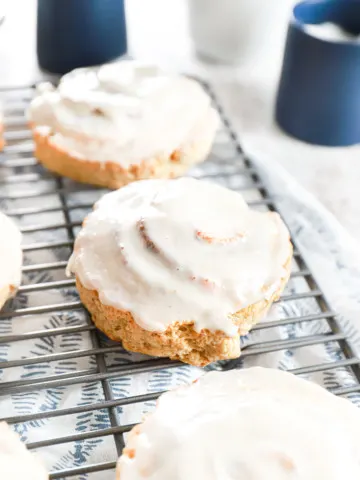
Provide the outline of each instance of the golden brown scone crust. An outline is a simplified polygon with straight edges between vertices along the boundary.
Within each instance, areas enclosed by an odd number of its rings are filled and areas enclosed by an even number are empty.
[[[4,134],[4,127],[2,123],[0,123],[0,151],[2,151],[5,145]]]
[[[168,357],[174,360],[179,360],[195,366],[204,366],[215,361],[236,358],[240,356],[240,345],[239,336],[228,337],[221,331],[212,332],[208,330],[202,330],[198,332],[193,328],[194,324],[192,321],[186,322],[177,322],[171,325],[163,332],[156,332],[145,330],[136,323],[131,313],[102,304],[97,291],[85,288],[77,276],[76,283],[81,300],[90,313],[96,326],[111,339],[122,343],[125,349],[131,351],[159,357]],[[291,258],[291,252],[286,265],[286,275],[282,279],[280,288],[267,300],[262,300],[237,312],[232,315],[233,322],[238,326],[239,335],[246,335],[253,325],[259,322],[266,314],[273,302],[279,298],[286,284],[290,274]]]
[[[6,301],[10,298],[15,295],[16,291],[16,289],[14,286],[10,285],[0,289],[0,310],[1,310]]]
[[[192,166],[202,161],[207,157],[213,141],[214,133],[209,130],[209,135],[203,135],[196,141],[190,142],[178,149],[173,151],[171,155],[149,159],[125,169],[115,162],[99,162],[86,160],[61,149],[51,142],[51,135],[44,135],[34,128],[33,133],[35,145],[35,156],[41,164],[51,171],[79,182],[106,187],[112,189],[117,189],[133,181],[152,178],[174,178],[182,175]]]

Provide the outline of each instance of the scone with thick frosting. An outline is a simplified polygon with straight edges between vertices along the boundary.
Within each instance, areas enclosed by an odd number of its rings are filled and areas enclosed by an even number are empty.
[[[22,257],[21,240],[21,233],[17,227],[10,218],[0,212],[0,310],[8,298],[14,295],[20,284],[21,278]]]
[[[5,422],[0,422],[0,480],[48,480],[48,475],[44,467],[38,458],[29,452],[16,434],[10,428]]]
[[[160,397],[155,412],[147,417],[143,423],[135,427],[129,435],[126,447],[118,462],[117,480],[172,480],[339,480],[360,478],[360,410],[348,401],[334,396],[321,387],[283,371],[259,367],[225,372],[213,372],[206,374],[193,384],[164,394]]]
[[[289,276],[292,250],[288,232],[277,213],[252,211],[239,194],[212,183],[204,182],[189,178],[174,180],[147,180],[138,182],[106,195],[95,204],[94,211],[87,217],[75,242],[74,250],[67,271],[75,273],[79,294],[98,328],[114,340],[122,341],[126,349],[157,356],[164,356],[201,366],[220,359],[237,358],[240,354],[239,334],[246,334],[254,323],[258,322],[281,293]]]
[[[141,64],[134,61],[124,61],[95,68],[78,69],[64,76],[57,88],[43,87],[31,104],[29,112],[29,120],[33,130],[36,148],[35,155],[42,164],[50,170],[78,181],[116,189],[135,180],[150,178],[169,178],[179,176],[195,164],[204,160],[211,148],[218,122],[218,116],[213,108],[209,97],[198,83],[184,76],[166,75],[155,66]]]

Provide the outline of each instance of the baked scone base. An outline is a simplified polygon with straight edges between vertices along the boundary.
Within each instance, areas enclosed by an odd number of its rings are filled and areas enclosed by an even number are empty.
[[[3,287],[0,290],[0,311],[6,302],[8,300],[15,295],[16,291],[16,287],[15,287],[11,285]]]
[[[0,151],[2,151],[3,150],[5,145],[4,134],[4,127],[2,123],[0,123]]]
[[[193,165],[202,161],[207,157],[213,141],[214,133],[212,128],[197,139],[172,152],[171,157],[167,155],[145,160],[141,163],[132,165],[127,169],[114,162],[100,162],[84,159],[61,149],[51,142],[51,135],[44,135],[34,128],[33,135],[35,146],[35,156],[41,164],[51,171],[62,176],[68,177],[78,182],[101,186],[113,189],[117,189],[129,183],[137,180],[155,178],[174,178],[182,175]]]
[[[246,335],[253,325],[259,322],[266,314],[274,301],[279,298],[288,280],[290,273],[291,257],[286,264],[286,274],[282,280],[279,289],[268,299],[262,300],[243,309],[232,315],[233,322],[238,326],[238,335],[229,338],[221,331],[212,332],[208,330],[202,330],[198,333],[193,327],[193,322],[178,322],[169,326],[164,332],[153,332],[144,329],[137,324],[130,312],[121,310],[102,304],[97,291],[88,289],[84,287],[77,276],[76,283],[81,300],[90,313],[96,326],[107,335],[110,339],[121,342],[126,350],[159,357],[168,357],[174,360],[179,360],[195,366],[204,366],[214,361],[237,358],[240,356],[240,344],[239,335]]]

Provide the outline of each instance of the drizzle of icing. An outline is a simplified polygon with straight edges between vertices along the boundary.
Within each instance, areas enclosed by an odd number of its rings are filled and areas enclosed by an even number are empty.
[[[16,434],[10,428],[5,422],[0,422],[0,478],[4,480],[25,480],[48,480],[48,475],[45,469],[39,460],[34,455],[29,452]]]
[[[229,315],[266,297],[268,290],[276,290],[286,275],[285,266],[291,254],[288,231],[277,214],[269,212],[264,213],[251,210],[239,194],[212,183],[203,182],[188,177],[176,180],[148,180],[134,183],[104,196],[95,206],[94,210],[88,217],[76,240],[74,252],[69,262],[68,271],[75,273],[86,288],[96,290],[103,304],[131,312],[136,322],[147,331],[164,331],[171,324],[177,321],[193,321],[196,331],[204,329],[224,331],[228,336],[237,335],[237,329]],[[213,238],[211,242],[199,240],[198,235],[200,230],[206,238]],[[247,234],[236,241],[228,241],[238,236],[240,231]]]
[[[0,266],[1,264],[0,273],[0,290],[9,286],[10,285],[16,288],[20,285],[21,275],[22,256],[21,245],[21,233],[17,227],[10,218],[0,212]]]
[[[57,89],[51,88],[48,83],[38,88],[38,96],[32,101],[29,111],[29,121],[38,128],[40,133],[51,133],[51,143],[83,159],[103,162],[110,161],[118,163],[125,167],[159,155],[170,155],[204,129],[214,128],[217,123],[217,116],[210,104],[210,99],[197,82],[181,76],[167,76],[154,66],[146,65],[133,61],[123,61],[101,67],[77,69],[62,78]]]
[[[205,480],[339,480],[360,478],[360,445],[358,440],[360,428],[360,410],[347,400],[336,397],[319,386],[280,370],[260,368],[249,369],[207,373],[195,383],[164,394],[159,398],[156,410],[131,432],[128,438],[127,446],[118,462],[117,479],[126,480],[186,480],[190,479]]]

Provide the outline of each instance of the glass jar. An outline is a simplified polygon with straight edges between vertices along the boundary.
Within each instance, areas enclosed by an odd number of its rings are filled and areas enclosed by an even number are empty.
[[[288,23],[295,0],[189,0],[190,28],[196,51],[199,55],[218,62],[227,63],[244,64],[256,62],[270,61],[269,56],[276,55],[281,58]]]

